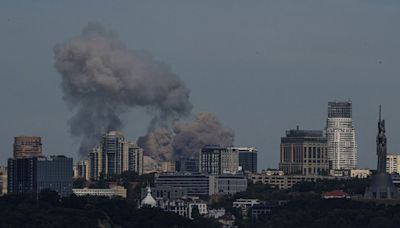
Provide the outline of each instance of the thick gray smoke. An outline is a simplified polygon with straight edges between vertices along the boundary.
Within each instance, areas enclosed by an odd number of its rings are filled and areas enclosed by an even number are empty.
[[[106,30],[100,25],[96,23],[89,23],[78,37],[73,38],[62,44],[56,45],[54,49],[55,57],[55,66],[62,77],[62,86],[65,100],[75,113],[69,122],[71,135],[81,138],[80,155],[83,156],[100,141],[101,135],[110,130],[119,130],[122,125],[121,115],[133,107],[144,107],[154,116],[149,129],[167,125],[171,120],[185,116],[191,112],[192,106],[189,100],[189,90],[179,78],[171,70],[169,66],[156,60],[148,52],[129,50],[119,41],[114,33]]]
[[[159,162],[161,161],[193,157],[197,154],[200,148],[206,145],[214,145],[229,146],[233,145],[234,137],[234,131],[223,126],[212,113],[202,112],[197,114],[196,118],[191,122],[185,122],[175,121],[172,125],[172,129],[168,130],[165,128],[158,128],[151,132],[146,136],[139,138],[138,143],[144,150],[147,155]]]

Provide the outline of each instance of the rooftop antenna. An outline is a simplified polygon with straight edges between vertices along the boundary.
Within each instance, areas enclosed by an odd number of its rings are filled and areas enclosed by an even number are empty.
[[[381,103],[379,106],[379,122],[381,122]]]

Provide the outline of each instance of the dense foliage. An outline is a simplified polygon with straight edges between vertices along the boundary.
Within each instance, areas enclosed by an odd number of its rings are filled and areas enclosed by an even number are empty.
[[[280,190],[264,184],[258,183],[255,184],[249,183],[248,188],[245,192],[240,192],[233,196],[224,197],[217,202],[213,202],[213,207],[224,207],[239,219],[235,223],[241,227],[277,227],[281,228],[290,227],[339,227],[343,228],[352,227],[399,227],[400,221],[400,205],[392,206],[377,205],[374,203],[361,202],[348,199],[334,199],[326,200],[321,197],[323,192],[339,189],[354,195],[362,195],[369,182],[369,179],[353,179],[349,180],[323,180],[316,182],[301,182],[297,184],[290,190]],[[232,202],[239,198],[254,198],[266,201],[273,201],[284,200],[288,202],[286,205],[274,208],[271,214],[258,221],[253,221],[250,214],[249,219],[243,220],[239,210],[232,208]]]
[[[270,216],[264,217],[264,219],[255,223],[248,223],[242,227],[279,227],[283,228],[288,227],[311,228],[330,227],[334,228],[339,227],[343,228],[352,227],[373,227],[380,228],[399,227],[400,221],[400,205],[394,206],[377,205],[373,203],[360,202],[347,199],[334,199],[326,200],[316,196],[307,197],[290,202],[286,205],[275,209]]]
[[[179,228],[190,227],[219,227],[219,225],[210,220],[198,217],[194,220],[190,220],[171,212],[165,212],[157,208],[148,208],[136,209],[136,205],[127,200],[102,198],[83,198],[72,195],[71,197],[60,199],[55,192],[49,191],[44,191],[39,195],[39,200],[10,196],[5,196],[0,198],[0,212],[1,216],[0,223],[0,227],[106,227],[175,227]]]

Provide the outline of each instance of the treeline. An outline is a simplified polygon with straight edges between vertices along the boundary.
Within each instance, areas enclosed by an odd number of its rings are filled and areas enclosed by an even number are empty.
[[[0,197],[0,227],[101,227],[106,228],[111,227],[147,227],[151,228],[166,227],[186,228],[187,227],[220,227],[213,221],[198,216],[195,220],[191,220],[171,212],[165,212],[157,208],[148,208],[136,209],[136,205],[130,201],[119,199],[110,199],[102,197],[77,197],[73,195],[69,197],[60,199],[57,193],[52,191],[43,191],[39,196],[38,200],[30,198],[26,198],[13,196],[6,196]]]
[[[322,193],[338,189],[354,195],[362,195],[369,183],[369,179],[350,179],[348,180],[322,180],[315,182],[301,182],[295,185],[292,189],[280,190],[264,184],[258,183],[255,184],[249,183],[248,188],[245,192],[241,192],[229,197],[224,197],[213,203],[213,208],[224,207],[230,212],[235,215],[237,219],[236,224],[240,227],[258,227],[283,228],[288,227],[311,228],[330,227],[334,228],[338,227],[342,228],[359,227],[400,227],[400,205],[393,206],[377,205],[374,203],[361,202],[348,199],[322,199]],[[232,207],[232,202],[239,198],[256,198],[265,201],[272,201],[285,200],[288,204],[274,208],[270,214],[257,221],[253,221],[251,217],[251,210],[247,216],[250,218],[246,220],[242,218],[241,211]]]
[[[271,215],[265,217],[261,220],[254,223],[243,223],[242,227],[271,227],[290,228],[294,227],[301,228],[319,228],[323,227],[330,228],[355,228],[359,227],[372,228],[390,228],[399,227],[400,221],[400,205],[393,206],[377,205],[374,203],[359,202],[346,199],[334,199],[326,200],[316,196],[308,195],[308,197],[289,202],[287,205],[274,209]]]

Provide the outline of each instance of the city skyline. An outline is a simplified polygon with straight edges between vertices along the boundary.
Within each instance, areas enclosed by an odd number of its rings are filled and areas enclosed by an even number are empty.
[[[208,4],[203,3],[170,5],[159,2],[121,4],[117,6],[110,3],[88,7],[86,3],[38,4],[28,3],[23,6],[8,1],[0,10],[0,24],[4,29],[4,42],[0,43],[2,66],[2,83],[0,87],[0,101],[2,107],[0,150],[0,164],[5,166],[7,158],[11,157],[13,137],[20,135],[36,135],[42,137],[44,155],[64,154],[78,160],[77,154],[79,142],[68,133],[67,123],[72,114],[62,99],[60,75],[54,70],[53,46],[77,35],[89,21],[98,21],[118,34],[120,39],[131,49],[148,50],[159,60],[169,64],[191,91],[190,101],[196,106],[192,114],[202,111],[213,112],[223,125],[235,131],[235,146],[256,146],[258,150],[258,168],[277,168],[279,159],[279,141],[287,129],[293,129],[297,124],[303,129],[324,130],[327,113],[327,102],[335,100],[352,100],[358,150],[358,166],[375,168],[375,153],[376,107],[382,102],[389,136],[388,153],[400,153],[400,146],[399,109],[395,104],[400,71],[398,64],[400,49],[396,44],[400,37],[397,27],[400,3],[388,0],[377,3],[370,1],[337,2],[329,3],[249,3],[231,2]],[[123,131],[128,139],[135,140],[146,133],[149,120],[144,110],[133,110],[125,114]],[[286,12],[284,16],[280,15],[280,11]]]

